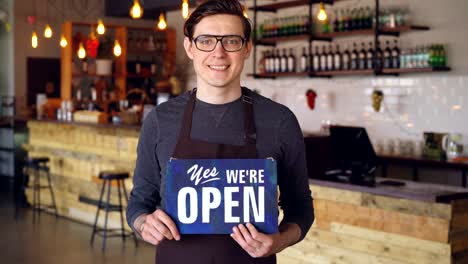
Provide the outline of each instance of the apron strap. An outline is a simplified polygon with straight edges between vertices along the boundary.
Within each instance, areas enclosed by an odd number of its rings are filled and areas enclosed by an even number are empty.
[[[253,104],[253,99],[251,95],[251,91],[246,88],[242,88],[242,100],[244,107],[244,138],[247,145],[256,145],[256,133],[254,117]],[[188,142],[190,139],[190,134],[192,126],[192,118],[196,100],[196,87],[191,92],[189,100],[185,108],[182,125],[180,137],[183,141]]]

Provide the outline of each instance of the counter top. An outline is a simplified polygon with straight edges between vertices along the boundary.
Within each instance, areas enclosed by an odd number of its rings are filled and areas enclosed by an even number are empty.
[[[454,200],[464,199],[468,199],[468,189],[459,187],[435,184],[417,182],[385,178],[380,178],[376,179],[376,187],[371,187],[355,185],[344,183],[310,179],[308,184],[351,191],[396,198],[421,201],[433,203],[449,203]],[[380,183],[387,180],[398,181],[406,184],[403,186],[393,186],[382,184]]]
[[[39,119],[29,118],[17,117],[16,120],[26,121],[43,122],[55,124],[66,124],[80,126],[90,126],[94,127],[113,128],[118,128],[131,129],[140,130],[141,126],[140,124],[136,125],[123,124],[107,123],[101,124],[103,123],[96,123],[76,122],[71,122],[55,120],[47,119],[37,120]]]

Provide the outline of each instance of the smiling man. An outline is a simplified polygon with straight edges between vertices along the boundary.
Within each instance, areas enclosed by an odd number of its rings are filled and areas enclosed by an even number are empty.
[[[311,194],[309,190],[303,139],[300,127],[294,114],[286,107],[254,93],[247,88],[240,86],[240,77],[246,60],[251,53],[252,45],[250,38],[251,28],[250,22],[243,15],[243,8],[237,0],[214,0],[205,2],[195,9],[184,25],[184,47],[188,57],[192,60],[197,77],[197,87],[155,108],[146,118],[141,131],[138,147],[138,155],[134,176],[134,184],[127,211],[127,219],[130,226],[147,242],[156,245],[156,260],[157,264],[202,263],[276,263],[276,253],[303,239],[314,219]],[[276,160],[280,196],[279,203],[284,215],[277,234],[263,234],[250,223],[236,225],[230,235],[180,235],[175,223],[160,207],[165,198],[166,171],[170,157],[180,159],[263,159],[271,157]]]

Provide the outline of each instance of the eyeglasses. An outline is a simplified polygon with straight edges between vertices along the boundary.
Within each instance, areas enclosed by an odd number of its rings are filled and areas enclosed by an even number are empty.
[[[217,43],[220,41],[222,46],[225,51],[230,52],[235,52],[241,50],[245,43],[246,39],[240,36],[236,35],[226,35],[222,36],[208,35],[199,35],[193,40],[197,49],[201,50],[199,51],[209,52],[213,51],[216,47]]]

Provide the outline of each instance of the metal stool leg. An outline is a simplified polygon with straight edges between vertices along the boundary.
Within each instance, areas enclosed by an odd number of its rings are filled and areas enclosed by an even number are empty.
[[[129,201],[127,193],[125,186],[125,183],[123,179],[122,182],[122,183],[124,195],[128,206],[128,199]],[[136,236],[134,232],[132,232],[133,240],[134,238],[135,247],[138,247],[138,242]]]
[[[32,206],[33,214],[33,224],[36,223],[36,214],[38,214],[38,209],[39,199],[40,199],[38,187],[39,183],[38,182],[39,178],[38,171],[36,166],[33,166],[29,168],[30,173],[32,169],[33,172],[29,174],[31,175],[34,175],[34,178],[32,186],[33,192],[33,208]]]
[[[102,252],[104,253],[105,251],[107,235],[107,229],[108,217],[110,201],[111,185],[111,180],[107,180],[108,187],[107,190],[107,199],[105,209],[105,220],[103,234],[103,239]]]
[[[53,191],[51,181],[50,172],[48,168],[45,168],[45,172],[47,177],[48,183],[48,189],[49,189],[52,201],[52,205],[54,210],[54,213],[56,218],[58,217],[58,213],[57,208]]]
[[[105,186],[105,180],[102,185],[99,199],[98,203],[97,210],[93,227],[93,229],[90,244],[93,244],[95,235],[97,230],[97,224],[99,216],[99,214],[102,204],[102,200],[104,192]]]
[[[123,213],[123,207],[121,191],[121,181],[123,180],[118,179],[117,182],[117,188],[118,192],[119,204],[120,209],[119,211],[120,215],[121,227],[121,236],[123,241],[125,241],[126,237],[124,228]]]

